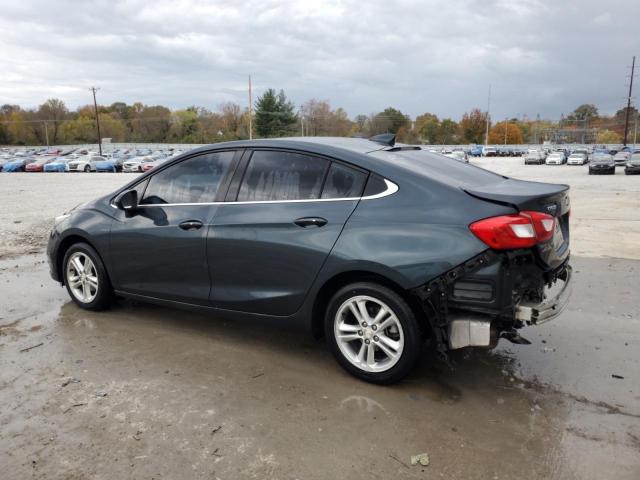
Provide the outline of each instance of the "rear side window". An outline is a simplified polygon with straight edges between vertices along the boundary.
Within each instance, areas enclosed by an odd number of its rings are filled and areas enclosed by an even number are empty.
[[[169,204],[192,203],[205,203],[215,201],[216,193],[220,184],[230,168],[235,151],[224,151],[202,155],[188,159],[152,175],[141,204]]]
[[[271,201],[319,199],[321,190],[330,163],[328,160],[297,153],[272,151],[254,151],[240,186],[237,201]]]
[[[338,198],[347,198],[360,197],[362,193],[367,176],[364,172],[334,162],[331,166],[325,182],[321,198],[325,199]]]

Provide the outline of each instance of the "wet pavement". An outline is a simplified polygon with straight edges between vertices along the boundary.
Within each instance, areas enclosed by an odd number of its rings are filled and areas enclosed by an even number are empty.
[[[65,290],[50,280],[42,254],[0,260],[0,461],[2,478],[105,478],[271,478],[294,479],[358,478],[531,479],[640,479],[640,307],[636,296],[640,262],[632,260],[574,258],[575,283],[572,301],[560,320],[521,332],[534,343],[528,346],[501,343],[495,352],[458,352],[454,371],[425,355],[419,368],[406,382],[388,388],[356,381],[338,367],[324,344],[299,333],[274,329],[266,325],[223,321],[200,314],[123,301],[110,311],[91,314],[72,305]],[[430,466],[410,466],[410,455],[429,453]]]

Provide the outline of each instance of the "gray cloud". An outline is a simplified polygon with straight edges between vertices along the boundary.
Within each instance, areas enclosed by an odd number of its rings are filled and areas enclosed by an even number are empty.
[[[605,114],[622,107],[631,55],[640,53],[640,36],[628,20],[640,15],[640,2],[625,0],[607,3],[594,0],[557,1],[553,0],[369,1],[209,1],[184,0],[130,1],[60,1],[32,0],[4,5],[0,23],[0,102],[34,106],[53,96],[62,98],[72,107],[90,102],[88,86],[100,85],[100,101],[105,104],[118,100],[163,104],[176,108],[194,104],[214,108],[224,100],[247,104],[247,76],[252,73],[256,95],[268,87],[283,88],[297,104],[315,96],[345,108],[350,114],[370,113],[392,105],[413,116],[428,111],[455,118],[474,107],[485,108],[488,84],[493,84],[493,118],[526,114],[554,118],[585,102],[596,103]]]

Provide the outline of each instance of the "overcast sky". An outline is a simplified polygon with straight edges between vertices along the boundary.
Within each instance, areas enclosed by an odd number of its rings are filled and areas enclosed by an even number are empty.
[[[632,54],[640,54],[640,33],[634,20],[640,18],[640,0],[490,0],[438,1],[416,0],[298,1],[95,0],[2,0],[0,7],[0,102],[33,107],[54,96],[63,99],[71,109],[90,101],[89,86],[100,86],[99,102],[106,104],[119,100],[180,108],[194,104],[212,109],[224,101],[247,104],[247,76],[251,73],[256,96],[269,87],[282,88],[297,106],[309,98],[328,100],[334,107],[343,106],[350,115],[368,114],[392,105],[413,117],[426,111],[457,119],[472,107],[486,109],[488,84],[492,85],[492,117],[497,118],[540,114],[544,118],[556,118],[583,103],[595,103],[602,113],[612,113],[623,106]]]

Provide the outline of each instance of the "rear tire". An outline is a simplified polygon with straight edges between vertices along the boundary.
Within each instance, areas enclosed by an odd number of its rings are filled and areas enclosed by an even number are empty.
[[[94,311],[104,310],[110,306],[112,298],[112,289],[108,275],[103,263],[95,249],[86,243],[80,242],[71,246],[65,253],[62,266],[62,273],[67,290],[73,301],[81,308]]]
[[[419,357],[422,345],[422,334],[417,320],[411,308],[403,298],[391,289],[375,283],[365,282],[357,282],[346,286],[336,292],[327,305],[325,316],[325,333],[330,348],[338,363],[347,371],[356,377],[371,383],[382,384],[391,384],[400,381],[410,373]]]
[[[88,165],[84,167],[84,171],[85,173],[89,173],[91,171],[90,166],[89,167]]]

